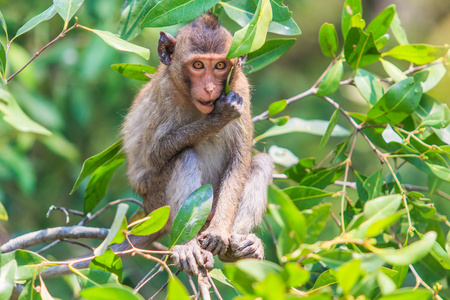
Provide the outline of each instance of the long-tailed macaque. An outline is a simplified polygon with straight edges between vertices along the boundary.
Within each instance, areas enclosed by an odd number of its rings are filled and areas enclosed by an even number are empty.
[[[196,275],[200,267],[213,268],[213,254],[225,261],[233,261],[243,258],[263,258],[264,252],[262,243],[251,231],[260,223],[265,211],[267,202],[267,187],[272,178],[273,162],[267,154],[259,154],[251,158],[253,129],[250,111],[249,84],[241,69],[245,58],[226,59],[232,39],[231,34],[220,25],[216,17],[210,14],[204,14],[192,23],[180,29],[176,38],[162,31],[157,49],[161,63],[153,78],[139,93],[126,117],[123,128],[123,143],[128,163],[128,176],[133,187],[143,198],[146,214],[164,205],[170,205],[171,211],[168,224],[158,235],[169,232],[175,216],[185,199],[200,186],[208,183],[212,184],[214,192],[213,208],[207,223],[197,237],[186,244],[174,247],[172,258],[179,268]],[[231,70],[230,92],[225,96],[226,81]]]

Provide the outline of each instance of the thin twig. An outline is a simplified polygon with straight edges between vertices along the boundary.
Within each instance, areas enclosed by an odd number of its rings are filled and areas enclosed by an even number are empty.
[[[83,216],[84,214],[81,212],[76,210],[70,209],[68,209],[64,207],[58,207],[54,205],[51,205],[48,210],[46,216],[46,218],[49,218],[52,211],[57,210],[62,211],[66,216],[66,223],[68,224],[70,221],[70,215],[68,214],[71,214],[79,216]]]
[[[151,300],[152,300],[160,293],[166,288],[169,282],[169,279],[154,295],[149,298]],[[182,271],[178,270],[177,271],[177,272],[173,275],[178,276],[178,274]]]
[[[220,294],[217,288],[208,272],[206,272],[207,277],[210,284],[212,286],[214,291],[216,295],[219,300],[223,300],[223,299]]]
[[[133,291],[135,293],[136,293],[146,284],[158,274],[162,272],[164,269],[159,265],[161,264],[157,263],[136,286]],[[155,271],[156,269],[156,273]]]
[[[118,204],[126,202],[130,202],[138,205],[143,208],[143,203],[136,199],[132,198],[123,198],[125,199],[120,199],[110,202],[103,207],[95,213],[91,215],[88,214],[84,219],[80,221],[80,225],[84,225],[90,221],[96,218],[100,215],[105,211],[111,207]]]
[[[211,287],[211,285],[208,280],[207,273],[207,272],[204,268],[199,275],[198,273],[198,287],[202,297],[203,297],[203,300],[211,300],[209,288]]]
[[[198,292],[193,281],[192,276],[189,275],[188,277],[189,283],[191,287],[192,291],[193,289],[193,294],[196,295],[198,294]]]

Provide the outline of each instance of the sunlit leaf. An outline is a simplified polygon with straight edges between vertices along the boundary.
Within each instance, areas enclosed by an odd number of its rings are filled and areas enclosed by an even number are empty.
[[[96,206],[103,198],[106,194],[110,179],[119,166],[125,162],[125,156],[123,152],[119,152],[112,158],[101,166],[96,169],[90,178],[88,183],[86,189],[84,197],[84,213],[86,214],[94,209]]]
[[[278,126],[282,126],[286,124],[290,118],[289,116],[282,116],[284,117],[274,118],[269,118],[269,122],[270,120],[274,125]]]
[[[140,25],[142,27],[160,27],[172,25],[191,20],[208,10],[220,1],[218,0],[162,0],[149,11]]]
[[[25,250],[14,250],[16,251],[6,253],[4,254],[0,254],[0,270],[2,270],[5,265],[13,260],[17,262],[17,268],[15,272],[15,280],[27,280],[33,278],[37,269],[40,269],[41,272],[45,270],[47,267],[42,268],[38,265],[42,262],[47,260],[43,257],[39,255],[34,252]]]
[[[375,76],[371,73],[361,68],[359,68],[356,73],[356,75],[354,78],[356,86],[358,90],[362,96],[368,103],[368,104],[373,105],[383,96],[384,92],[383,88],[380,83]]]
[[[149,235],[158,231],[162,229],[167,222],[170,212],[170,206],[163,206],[153,211],[147,216],[145,221],[135,226],[131,229],[130,233],[134,235]]]
[[[229,59],[241,56],[257,50],[263,46],[265,42],[265,40],[269,25],[272,19],[272,10],[271,5],[269,0],[260,0],[255,14],[249,23],[243,28],[235,33],[227,57]]]
[[[97,169],[102,165],[116,156],[116,155],[120,150],[122,146],[122,141],[120,140],[115,143],[100,153],[89,158],[84,161],[82,168],[78,177],[70,193],[71,194],[76,190],[84,179],[90,175]]]
[[[442,103],[431,97],[427,95],[423,95],[423,96],[417,109],[416,110],[417,115],[422,119],[422,121],[419,126],[420,127],[430,126],[438,129],[447,127],[450,123],[450,112],[447,104]]]
[[[319,96],[325,96],[329,95],[333,93],[339,88],[341,79],[342,79],[344,69],[343,68],[343,64],[342,60],[338,60],[325,75],[318,86],[317,93],[315,93]]]
[[[336,52],[338,48],[338,42],[336,30],[333,24],[325,23],[324,23],[321,28],[319,32],[319,41],[321,49],[324,55],[328,57],[334,57]]]
[[[388,143],[394,142],[401,143],[403,142],[403,140],[400,135],[395,132],[391,125],[387,124],[386,128],[385,129],[382,133],[382,136],[385,142]]]
[[[379,60],[381,56],[375,44],[375,43],[372,31],[368,34],[364,33],[361,28],[352,27],[347,34],[347,38],[345,42],[344,49],[345,58],[348,64],[352,66],[352,68],[356,70],[361,67],[371,64]]]
[[[407,210],[401,210],[392,215],[374,222],[369,226],[366,233],[366,237],[373,237],[378,235],[388,228],[396,222],[403,216],[405,215],[406,211]]]
[[[313,288],[310,290],[316,290],[320,288],[334,284],[338,282],[336,272],[332,269],[328,269],[330,270],[327,270],[321,274],[320,275],[315,282]]]
[[[305,218],[302,214],[294,204],[287,194],[285,193],[275,185],[269,185],[269,198],[273,200],[280,205],[281,212],[284,216],[284,220],[290,230],[290,235],[295,239],[298,244],[301,244],[305,237],[306,233],[306,222]]]
[[[302,211],[306,221],[307,227],[305,239],[304,243],[312,244],[317,241],[318,238],[324,229],[327,221],[330,217],[331,205],[329,202],[324,204],[317,205],[309,209],[305,209],[307,210]]]
[[[48,20],[52,18],[56,15],[57,11],[55,5],[51,5],[48,9],[36,16],[31,19],[21,27],[19,29],[16,34],[15,38],[29,31],[39,24],[40,23]]]
[[[0,299],[10,299],[10,297],[14,289],[15,273],[17,269],[17,262],[14,260],[12,260],[7,263],[3,265],[0,268]]]
[[[292,263],[287,263],[283,265],[283,268],[280,274],[284,281],[288,287],[296,287],[304,284],[309,280],[310,276],[310,272],[304,269],[297,263],[290,262]]]
[[[23,132],[30,132],[45,135],[49,135],[52,133],[39,124],[30,119],[23,111],[20,107],[13,95],[4,89],[0,87],[0,110],[4,115],[3,120],[16,129]]]
[[[378,124],[383,123],[388,123],[392,125],[395,125],[401,122],[411,114],[417,107],[422,96],[422,89],[421,84],[422,78],[409,77],[393,85],[375,105],[368,111],[368,120],[371,120]]]
[[[265,138],[275,136],[296,132],[308,133],[310,134],[322,136],[325,133],[329,123],[328,121],[318,120],[306,120],[294,117],[289,119],[285,125],[281,126],[275,126],[270,128],[266,132],[255,138],[255,142]],[[348,130],[338,125],[337,124],[331,134],[331,137],[342,137],[347,136],[351,133]]]
[[[432,64],[429,68],[424,69],[429,72],[429,74],[427,80],[422,83],[423,92],[425,93],[432,89],[439,83],[446,73],[447,71],[443,63],[444,62],[437,62],[436,64]]]
[[[394,281],[388,276],[383,272],[380,269],[377,273],[377,280],[378,284],[380,287],[381,293],[384,295],[390,294],[396,290],[396,285]]]
[[[142,29],[139,25],[150,10],[152,8],[157,4],[158,0],[131,0],[121,13],[121,16],[119,21],[118,32],[119,36],[123,39],[128,40],[132,39],[138,35],[142,30]]]
[[[117,233],[120,229],[124,218],[129,207],[126,203],[122,203],[118,205],[115,217],[112,224],[107,236],[105,239],[93,252],[95,256],[100,256],[106,251],[108,246],[110,245]]]
[[[1,79],[5,77],[6,63],[6,51],[3,45],[4,44],[0,42],[0,76],[1,74],[0,79]],[[1,101],[0,104],[1,106]]]
[[[395,5],[391,5],[387,7],[380,13],[380,14],[375,17],[371,23],[367,26],[366,31],[367,32],[372,32],[375,40],[379,39],[381,37],[386,33],[389,28],[394,17],[396,12],[395,7]]]
[[[290,18],[289,20],[281,22],[276,22],[272,21],[269,26],[268,31],[272,33],[283,35],[298,35],[302,33],[300,29],[297,24],[293,18]]]
[[[401,45],[397,46],[389,51],[382,54],[382,56],[389,56],[393,57],[397,59],[404,60],[420,65],[428,64],[444,56],[448,52],[449,47],[442,47],[423,44],[410,44],[408,45]]]
[[[99,285],[110,284],[111,286],[115,285],[119,286],[120,283],[116,274],[102,270],[89,268],[90,269],[78,269],[78,272],[85,276],[85,277],[78,275],[78,279],[80,283],[81,287],[85,288],[94,287]]]
[[[67,22],[71,19],[81,6],[83,4],[84,0],[53,0],[54,5],[58,13],[62,18],[65,22]]]
[[[290,49],[295,42],[296,39],[274,39],[270,40],[267,40],[261,48],[253,52],[248,55],[243,69],[246,74],[249,74],[257,71],[265,67],[275,61]]]
[[[122,282],[122,261],[120,257],[114,253],[111,249],[107,249],[101,256],[98,256],[93,259],[89,265],[89,268],[92,269],[102,270],[111,273],[116,274],[118,278],[119,282]]]
[[[285,148],[279,147],[275,145],[273,145],[268,149],[268,153],[271,157],[274,163],[281,165],[285,167],[290,167],[297,164],[299,162],[299,158],[296,156],[289,150]]]
[[[81,28],[85,29],[95,34],[102,39],[105,43],[114,48],[120,51],[130,52],[137,54],[147,60],[150,58],[150,50],[146,48],[133,44],[124,40],[120,38],[116,35],[110,32],[101,30],[93,29],[86,27],[82,26]]]
[[[211,184],[206,184],[195,191],[184,201],[175,218],[173,224],[169,242],[169,249],[173,247],[174,245],[183,244],[192,239],[197,234],[204,224],[211,210],[213,198],[213,190]]]
[[[149,81],[152,79],[146,74],[153,74],[156,72],[156,68],[150,66],[137,64],[114,64],[110,66],[114,70],[125,77],[141,81]]]
[[[400,249],[386,248],[373,250],[374,254],[375,253],[388,263],[394,265],[408,265],[416,262],[420,260],[426,256],[430,251],[434,244],[437,236],[436,232],[431,231],[425,234],[422,239]]]
[[[339,267],[339,268],[336,274],[337,280],[339,281],[339,285],[341,286],[344,293],[347,294],[350,292],[351,288],[355,285],[362,274],[361,268],[360,267],[361,261],[359,260],[352,260],[348,262]]]
[[[348,33],[351,27],[351,20],[354,15],[361,14],[362,16],[362,9],[361,0],[346,0],[344,4],[342,15],[342,22],[341,20],[342,27],[342,31],[344,39],[346,39]]]
[[[391,29],[396,39],[400,45],[405,45],[409,44],[406,33],[401,25],[401,21],[400,20],[397,11],[394,15],[394,17],[391,23],[390,29]]]
[[[80,292],[80,296],[88,300],[100,300],[111,299],[132,300],[145,300],[141,295],[137,293],[133,293],[133,289],[124,285],[120,286],[114,285],[104,285],[102,286],[98,286],[85,289]]]
[[[281,101],[277,101],[270,104],[268,109],[269,111],[269,116],[272,116],[283,111],[286,107],[287,105],[287,101],[285,100],[279,100]]]
[[[325,133],[321,140],[319,147],[319,148],[323,148],[327,143],[333,131],[335,126],[336,126],[339,119],[340,111],[339,109],[336,109],[333,113],[330,119],[329,124]]]
[[[390,62],[382,59],[380,59],[381,62],[384,69],[389,76],[390,77],[395,81],[393,82],[399,82],[407,78],[406,74],[402,71],[396,66]]]
[[[426,164],[430,169],[435,176],[442,180],[450,182],[450,168],[445,167],[438,165],[427,163]]]
[[[189,294],[186,288],[182,283],[177,277],[173,277],[169,279],[169,284],[168,289],[167,300],[188,300],[190,299]]]
[[[283,190],[292,200],[297,207],[301,210],[308,209],[313,207],[321,202],[325,198],[334,194],[329,192],[316,188],[308,186],[293,186],[295,187],[290,187]]]

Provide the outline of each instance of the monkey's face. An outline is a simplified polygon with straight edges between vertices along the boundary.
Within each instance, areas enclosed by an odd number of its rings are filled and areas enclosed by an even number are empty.
[[[213,112],[215,100],[218,99],[223,92],[225,88],[227,77],[233,64],[222,55],[212,54],[206,54],[204,55],[196,55],[186,62],[185,66],[191,87],[191,94],[193,103],[199,111],[205,114]]]

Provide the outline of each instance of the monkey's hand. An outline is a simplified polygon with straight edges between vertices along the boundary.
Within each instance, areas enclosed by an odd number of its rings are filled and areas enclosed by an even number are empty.
[[[264,259],[264,247],[260,239],[256,235],[252,234],[243,235],[239,234],[231,234],[230,239],[230,246],[227,252],[223,255],[219,255],[219,259],[224,262],[233,262],[242,259],[249,258]]]
[[[191,276],[198,275],[200,268],[205,268],[209,271],[213,269],[214,263],[213,255],[209,252],[201,248],[198,243],[197,238],[193,239],[184,245],[178,245],[173,247],[172,252],[171,259],[180,270],[184,270]]]
[[[228,247],[229,243],[229,234],[223,229],[211,226],[201,233],[198,239],[201,247],[206,250],[211,252],[214,255],[218,254],[221,255],[225,253]]]
[[[226,120],[230,121],[234,119],[239,118],[244,111],[242,103],[243,103],[243,98],[233,91],[231,91],[226,95],[222,95],[217,99],[215,103],[215,107],[212,114],[220,116]]]

